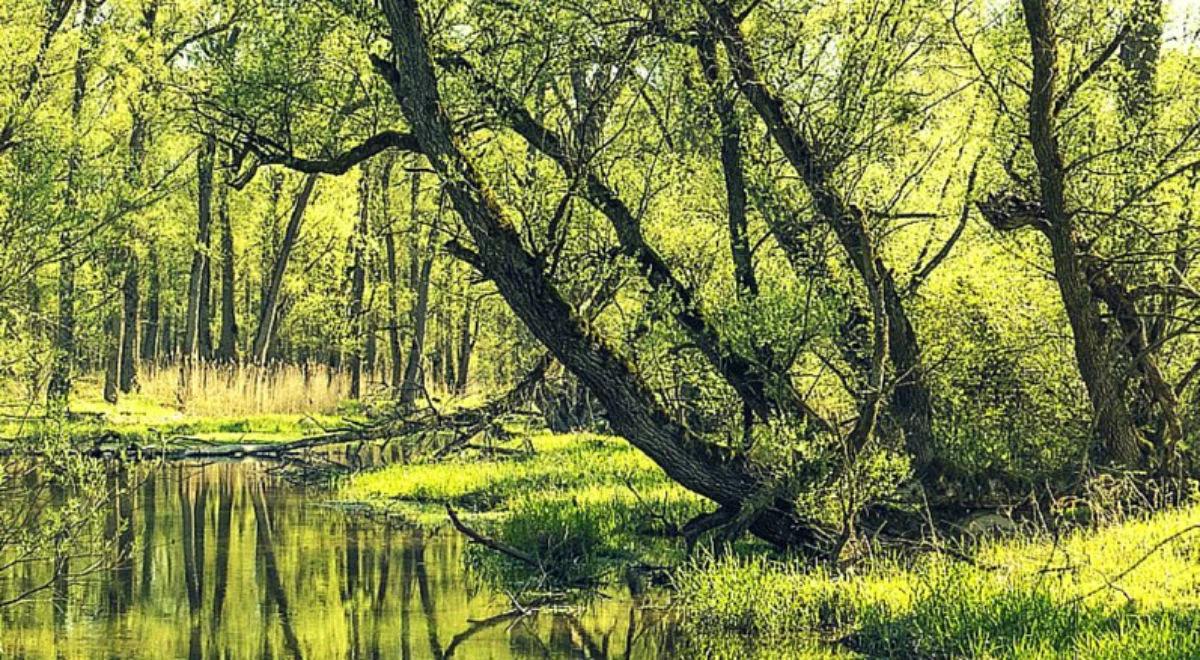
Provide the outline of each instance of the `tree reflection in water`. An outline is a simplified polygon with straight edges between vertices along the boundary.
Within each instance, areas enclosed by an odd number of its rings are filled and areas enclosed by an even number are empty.
[[[464,569],[462,540],[456,536],[401,530],[320,504],[325,495],[279,482],[254,461],[167,465],[147,475],[115,470],[106,526],[120,565],[80,584],[64,584],[32,602],[0,611],[0,657],[123,657],[428,658],[661,657],[669,652],[668,628],[659,609],[640,609],[630,599],[604,599],[575,614],[547,614],[522,617],[513,613],[507,597],[479,586]],[[0,584],[0,599],[48,577],[32,566]]]

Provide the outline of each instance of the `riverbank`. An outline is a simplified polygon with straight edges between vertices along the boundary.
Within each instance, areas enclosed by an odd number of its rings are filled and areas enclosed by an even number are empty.
[[[38,411],[14,408],[0,421],[0,438],[34,438],[50,436],[76,444],[91,444],[99,438],[139,445],[148,445],[177,438],[186,438],[207,443],[275,443],[292,441],[336,427],[343,421],[342,415],[319,413],[237,413],[222,415],[199,415],[184,411],[147,396],[133,395],[124,398],[116,405],[94,400],[83,399],[73,402],[70,414],[65,419],[47,419]]]
[[[446,505],[456,508],[477,530],[533,556],[549,576],[481,547],[468,555],[485,574],[516,586],[581,583],[600,584],[623,579],[629,566],[668,566],[683,642],[704,657],[788,656],[1053,658],[1200,658],[1200,505],[1150,516],[1115,519],[1098,528],[1078,528],[1055,535],[1032,527],[1010,538],[982,541],[959,551],[861,557],[839,570],[816,568],[748,541],[718,559],[703,551],[689,560],[675,531],[688,518],[706,509],[707,503],[669,482],[649,460],[620,439],[600,436],[543,434],[505,445],[503,456],[465,456],[447,463],[396,465],[350,478],[338,495],[424,528],[446,525]]]
[[[720,558],[703,549],[689,557],[678,533],[683,523],[712,505],[668,480],[658,467],[622,439],[594,434],[520,433],[505,441],[478,440],[468,449],[445,460],[393,464],[341,480],[331,496],[350,509],[359,507],[423,534],[435,530],[451,533],[446,507],[454,509],[469,527],[531,558],[531,562],[471,544],[462,558],[473,572],[505,592],[530,596],[563,589],[643,588],[652,583],[666,583],[673,605],[674,639],[694,655],[708,657],[983,657],[1200,658],[1200,506],[1193,505],[1145,518],[1105,512],[1106,525],[1065,530],[1056,537],[1044,527],[1024,529],[1018,536],[953,547],[955,552],[864,555],[837,569],[815,568],[748,539]],[[186,434],[210,443],[280,442],[294,440],[339,425],[341,417],[274,413],[201,418],[131,397],[116,407],[90,406],[66,426],[81,439],[101,433],[147,441]]]

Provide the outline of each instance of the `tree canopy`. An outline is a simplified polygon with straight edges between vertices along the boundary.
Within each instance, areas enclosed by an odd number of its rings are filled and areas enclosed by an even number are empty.
[[[181,369],[181,388],[194,365],[319,365],[349,374],[351,396],[411,409],[432,396],[506,392],[550,371],[569,379],[553,396],[594,404],[609,429],[649,456],[673,480],[718,504],[717,511],[690,521],[684,534],[750,532],[777,545],[836,555],[860,519],[910,519],[916,507],[965,507],[1041,488],[1071,493],[1097,473],[1122,470],[1174,488],[1196,477],[1200,296],[1193,279],[1200,158],[1200,66],[1195,5],[1181,0],[953,0],[596,0],[412,0],[285,2],[274,0],[12,0],[0,13],[0,364],[11,387],[65,410],[81,374],[100,373],[110,401],[137,388],[139,370]]]

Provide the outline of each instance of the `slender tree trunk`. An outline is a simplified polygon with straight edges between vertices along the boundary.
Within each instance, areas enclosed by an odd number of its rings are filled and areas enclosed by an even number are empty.
[[[707,33],[700,41],[698,49],[702,70],[708,82],[712,96],[712,110],[718,121],[720,149],[720,156],[725,183],[729,238],[736,285],[739,296],[757,297],[758,285],[753,266],[747,226],[747,198],[741,152],[741,127],[733,101],[725,92],[720,77],[715,42]]]
[[[201,282],[201,298],[199,314],[199,353],[202,360],[209,361],[213,358],[214,347],[212,334],[214,299],[212,258],[209,254],[205,259],[203,269],[203,276]]]
[[[416,295],[410,317],[413,331],[406,360],[402,382],[400,403],[402,408],[411,408],[415,402],[418,395],[424,388],[422,363],[425,345],[428,316],[429,288],[434,256],[431,249],[433,240],[432,230],[424,248],[430,251],[428,255],[424,255],[420,239],[419,219],[420,174],[413,171],[412,176],[410,197],[411,201],[411,219],[410,228],[412,239],[409,250],[409,283]]]
[[[235,260],[234,244],[231,221],[228,206],[228,185],[222,185],[218,197],[218,216],[221,227],[220,251],[221,255],[221,322],[219,343],[215,357],[221,363],[232,364],[238,362],[238,335],[236,301]]]
[[[78,178],[81,161],[81,155],[77,137],[80,129],[80,120],[86,91],[88,60],[90,54],[92,25],[99,3],[95,0],[85,0],[83,17],[84,39],[78,51],[74,65],[74,84],[71,108],[71,115],[74,144],[68,157],[64,202],[68,225],[59,234],[60,246],[58,288],[58,314],[54,346],[54,357],[48,389],[48,402],[52,408],[65,409],[68,405],[76,356],[75,317],[75,275],[74,238],[70,227],[80,219],[79,201],[75,188]]]
[[[176,338],[177,329],[172,322],[173,316],[169,308],[162,316],[161,325],[161,336],[158,344],[159,348],[158,357],[164,362],[168,362],[174,359],[177,351]]]
[[[364,342],[364,359],[363,370],[369,376],[375,371],[378,358],[378,348],[377,341],[378,323],[376,314],[370,302],[365,305],[369,310],[366,314],[366,322]],[[373,299],[373,295],[368,299]]]
[[[109,304],[105,319],[104,338],[104,346],[105,361],[103,393],[104,400],[111,404],[117,404],[119,396],[119,385],[120,367],[122,360],[121,352],[124,343],[122,334],[122,309],[115,304]]]
[[[395,243],[395,228],[392,223],[390,200],[390,178],[394,160],[390,158],[385,161],[381,170],[380,189],[383,232],[388,283],[388,340],[390,364],[390,374],[389,383],[393,397],[398,397],[401,391],[404,367],[403,351],[400,332],[399,293],[400,282]]]
[[[139,358],[139,334],[140,330],[139,315],[140,311],[139,268],[137,253],[132,246],[135,236],[129,235],[131,245],[126,249],[124,281],[122,287],[122,294],[124,310],[119,384],[121,392],[130,393],[138,389],[137,373]],[[142,170],[144,166],[148,124],[145,114],[133,99],[130,106],[131,124],[129,143],[130,160],[127,171],[127,179],[132,186],[142,186]],[[143,22],[149,32],[153,32],[155,12],[151,11]],[[144,82],[140,89],[143,94],[148,90]]]
[[[462,318],[460,324],[457,351],[457,376],[454,386],[455,393],[461,395],[466,393],[469,377],[470,361],[478,330],[478,319],[473,317],[473,305],[468,301],[464,307]]]
[[[149,252],[148,294],[146,310],[146,325],[143,337],[141,354],[143,361],[153,363],[159,359],[160,347],[160,339],[159,335],[161,319],[161,276],[158,250],[156,244],[151,244]]]
[[[350,278],[349,324],[351,332],[351,348],[348,359],[351,383],[349,395],[351,399],[359,399],[362,393],[363,345],[365,320],[364,303],[367,263],[367,244],[369,230],[370,170],[364,165],[361,169],[359,188],[359,206],[358,217],[354,234],[351,239],[352,259]]]
[[[453,313],[449,308],[445,308],[441,316],[441,345],[440,352],[444,357],[444,374],[442,385],[443,389],[452,390],[457,380],[456,352],[453,317]]]
[[[122,288],[123,311],[121,360],[119,386],[122,393],[132,393],[139,389],[138,377],[138,339],[140,302],[139,279],[139,260],[133,249],[127,249],[126,254],[125,270]]]
[[[270,348],[281,313],[280,295],[287,264],[299,234],[303,217],[312,195],[318,175],[310,174],[305,179],[297,196],[277,255],[274,261],[265,293],[257,330],[253,346],[253,362],[261,366],[267,363]]]
[[[400,331],[400,319],[398,299],[398,289],[400,285],[396,260],[396,252],[394,231],[389,229],[384,236],[389,280],[388,303],[389,309],[388,338],[390,365],[390,376],[389,381],[393,396],[398,396],[401,391],[405,364]]]
[[[187,307],[184,325],[183,352],[185,361],[194,361],[200,357],[202,349],[201,326],[205,319],[203,309],[207,304],[208,289],[205,285],[205,276],[210,240],[212,215],[213,171],[216,143],[213,135],[206,135],[197,158],[198,186],[198,222],[189,279]]]

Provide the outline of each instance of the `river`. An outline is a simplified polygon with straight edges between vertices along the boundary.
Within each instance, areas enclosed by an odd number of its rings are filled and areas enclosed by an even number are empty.
[[[626,596],[603,598],[571,612],[546,612],[526,617],[498,616],[513,609],[510,600],[473,578],[463,559],[464,541],[455,534],[414,531],[329,504],[329,491],[295,485],[277,477],[269,464],[250,460],[206,463],[174,463],[122,477],[133,485],[110,501],[105,516],[116,566],[41,592],[27,602],[0,610],[0,656],[22,658],[647,658],[670,656],[670,637],[663,610]],[[33,566],[7,571],[0,583],[0,601],[45,581],[48,568]]]

